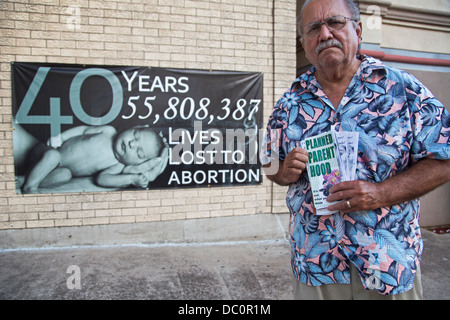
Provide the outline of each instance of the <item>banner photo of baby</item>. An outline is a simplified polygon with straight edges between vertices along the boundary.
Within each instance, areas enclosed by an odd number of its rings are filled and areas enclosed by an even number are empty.
[[[258,155],[258,131],[262,126],[263,100],[263,74],[254,72],[216,71],[122,66],[95,66],[12,62],[13,150],[17,193],[91,192],[136,189],[151,189],[262,184],[262,173]]]

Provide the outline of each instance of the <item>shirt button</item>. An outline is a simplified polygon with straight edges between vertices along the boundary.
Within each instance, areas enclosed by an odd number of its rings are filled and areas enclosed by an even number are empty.
[[[340,120],[337,118],[335,118],[333,119],[334,123],[336,123]]]
[[[345,247],[345,243],[346,242],[342,241],[338,244],[342,247]]]

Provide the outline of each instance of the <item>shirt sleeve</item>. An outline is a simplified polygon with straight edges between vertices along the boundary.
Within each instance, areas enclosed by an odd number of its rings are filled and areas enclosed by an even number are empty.
[[[282,147],[283,136],[284,134],[284,129],[287,124],[287,116],[286,112],[282,106],[283,97],[277,103],[274,108],[269,118],[267,127],[264,134],[261,144],[260,151],[260,158],[262,165],[266,165],[274,161],[284,161],[286,156],[285,152]]]
[[[405,73],[406,87],[406,92],[412,111],[411,123],[413,138],[413,143],[411,147],[411,156],[413,161],[417,161],[423,158],[431,158],[443,160],[450,159],[450,117],[449,113],[440,101],[434,97],[432,93],[419,81],[411,75]]]

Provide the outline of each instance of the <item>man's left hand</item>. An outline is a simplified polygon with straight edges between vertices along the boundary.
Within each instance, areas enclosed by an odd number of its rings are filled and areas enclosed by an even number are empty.
[[[330,194],[327,198],[327,202],[339,202],[328,207],[328,210],[333,211],[339,210],[342,213],[346,213],[358,211],[365,211],[379,209],[382,205],[382,195],[380,191],[380,185],[366,181],[359,180],[357,181],[350,181],[342,182],[334,186],[330,190]]]

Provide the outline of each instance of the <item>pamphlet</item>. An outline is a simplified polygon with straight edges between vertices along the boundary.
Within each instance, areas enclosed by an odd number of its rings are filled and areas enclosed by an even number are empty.
[[[309,159],[307,166],[308,176],[310,181],[314,204],[317,215],[329,215],[335,213],[328,210],[327,207],[333,204],[326,201],[332,186],[344,181],[356,180],[356,167],[358,144],[358,133],[354,132],[336,132],[333,130],[319,135],[307,138],[301,142],[301,146],[308,151]]]

